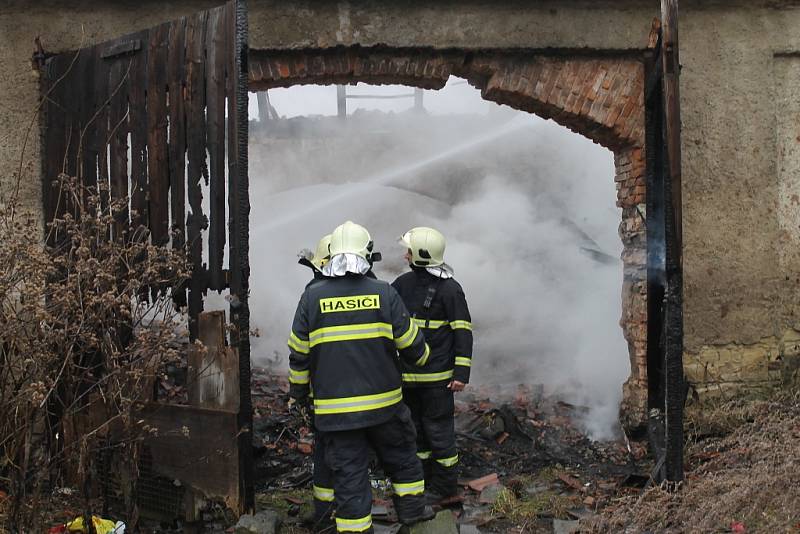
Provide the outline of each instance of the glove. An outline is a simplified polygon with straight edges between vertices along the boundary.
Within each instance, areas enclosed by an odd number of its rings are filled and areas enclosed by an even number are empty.
[[[304,425],[309,426],[311,421],[310,414],[310,400],[308,396],[301,398],[290,397],[288,404],[289,412],[291,416],[301,421]]]

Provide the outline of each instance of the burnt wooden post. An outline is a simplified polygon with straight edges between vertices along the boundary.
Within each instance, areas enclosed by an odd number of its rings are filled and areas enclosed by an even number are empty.
[[[235,0],[235,25],[234,54],[235,76],[228,76],[235,89],[229,93],[228,131],[229,147],[228,157],[229,165],[230,261],[230,277],[229,284],[231,299],[230,313],[233,326],[231,344],[239,349],[240,406],[238,423],[240,451],[240,491],[245,511],[253,511],[255,507],[252,439],[252,414],[251,391],[249,291],[249,215],[250,211],[248,165],[248,27],[246,1]]]
[[[646,167],[646,235],[647,257],[647,322],[648,438],[658,463],[654,475],[659,480],[663,479],[664,436],[665,384],[664,369],[665,363],[664,340],[664,300],[666,292],[665,260],[664,209],[663,90],[662,86],[663,76],[661,49],[661,23],[657,18],[653,24],[650,45],[645,57],[645,145]]]
[[[662,0],[662,56],[664,103],[664,137],[666,153],[665,198],[665,222],[666,256],[665,260],[667,287],[665,314],[665,380],[666,407],[665,412],[665,473],[667,480],[676,482],[683,479],[683,409],[685,394],[683,367],[682,230],[681,151],[679,90],[678,17],[678,0]]]

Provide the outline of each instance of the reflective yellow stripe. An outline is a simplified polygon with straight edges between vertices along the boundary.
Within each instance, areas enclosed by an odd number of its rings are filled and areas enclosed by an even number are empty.
[[[422,367],[420,366],[424,366],[427,362],[430,354],[430,348],[426,342],[425,347],[425,349],[424,353],[422,357],[416,361],[416,365]]]
[[[408,330],[401,336],[399,338],[395,338],[395,343],[398,350],[404,349],[410,346],[413,342],[418,332],[418,326],[412,322],[410,322]]]
[[[428,320],[417,318],[412,318],[413,321],[419,328],[437,329],[448,324],[448,321],[444,320]]]
[[[401,497],[411,495],[418,495],[424,493],[425,486],[424,485],[424,480],[414,481],[416,482],[406,483],[393,483],[394,492],[397,496]]]
[[[463,366],[467,367],[471,367],[471,360],[470,358],[462,357],[455,357],[455,365]]]
[[[331,399],[314,399],[315,414],[319,415],[356,412],[372,410],[383,408],[398,403],[402,400],[402,387],[388,392],[371,395]]]
[[[368,530],[372,525],[372,521],[371,514],[364,517],[356,519],[347,519],[339,517],[336,517],[337,532],[362,532]]]
[[[455,330],[456,329],[466,329],[471,331],[473,328],[471,322],[463,320],[458,320],[450,322],[450,327]]]
[[[313,494],[314,498],[320,501],[327,502],[334,502],[334,490],[331,488],[327,488],[313,485]]]
[[[309,342],[301,339],[292,332],[287,342],[288,346],[295,351],[304,354],[309,354]]]
[[[323,343],[363,339],[386,338],[393,339],[392,326],[387,323],[364,323],[322,328],[312,331],[309,337],[309,342],[310,348]]]
[[[437,373],[402,373],[402,380],[405,382],[431,382],[453,378],[453,370],[446,371]]]
[[[416,453],[418,458],[422,460],[425,460],[430,458],[432,453],[431,451],[419,451]]]
[[[457,464],[459,458],[457,454],[456,455],[448,458],[438,459],[436,459],[436,462],[445,467],[451,467]]]
[[[297,371],[290,368],[289,373],[289,382],[295,384],[308,384],[310,380],[310,374],[308,370],[301,371]]]

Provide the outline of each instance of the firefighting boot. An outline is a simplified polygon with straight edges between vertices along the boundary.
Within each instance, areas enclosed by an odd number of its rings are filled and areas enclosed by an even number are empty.
[[[422,495],[412,496],[401,497],[393,496],[394,507],[400,522],[405,525],[413,525],[420,522],[429,520],[435,518],[435,513],[431,506],[426,504]]]
[[[336,532],[336,526],[332,514],[334,507],[332,502],[325,502],[314,499],[314,508],[312,512],[302,518],[302,525],[315,534],[319,533],[332,534]]]

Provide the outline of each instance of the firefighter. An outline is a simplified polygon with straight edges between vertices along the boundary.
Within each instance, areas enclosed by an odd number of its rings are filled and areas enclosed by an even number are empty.
[[[325,461],[325,451],[324,440],[320,431],[316,430],[314,434],[313,453],[313,472],[312,476],[313,494],[313,513],[303,522],[315,532],[328,532],[333,528],[332,515],[335,505],[332,471]],[[313,254],[310,250],[304,250],[299,253],[299,263],[312,269],[313,279],[306,285],[306,289],[323,278],[322,269],[330,258],[329,248],[331,240],[331,234],[327,234],[320,239]],[[303,406],[303,412],[308,408]]]
[[[320,239],[317,244],[316,249],[313,253],[307,249],[302,250],[298,255],[300,264],[308,267],[312,270],[314,278],[312,281],[323,278],[322,269],[325,264],[330,258],[329,248],[331,239],[331,234],[327,234]]]
[[[457,494],[457,472],[458,456],[455,439],[454,416],[454,392],[462,391],[469,380],[471,364],[473,339],[471,318],[462,287],[453,277],[453,271],[444,261],[445,237],[434,228],[416,227],[405,233],[400,240],[407,250],[405,257],[412,271],[399,276],[392,284],[404,301],[416,325],[423,330],[431,352],[428,362],[420,369],[403,363],[402,374],[404,399],[411,411],[418,435],[418,456],[425,462],[427,502],[434,504]]]
[[[348,220],[333,231],[330,246],[330,259],[322,269],[324,278],[308,286],[299,301],[288,343],[290,350],[290,396],[296,399],[308,398],[309,388],[313,391],[315,427],[323,433],[326,460],[333,472],[333,486],[336,502],[336,526],[338,532],[373,532],[371,514],[372,500],[368,469],[369,447],[373,448],[393,483],[395,506],[400,521],[409,524],[432,518],[434,512],[425,504],[423,467],[416,455],[416,433],[409,411],[402,401],[402,386],[397,356],[411,367],[425,365],[430,353],[423,336],[411,318],[397,293],[388,283],[364,276],[371,270],[372,239],[366,229]]]

